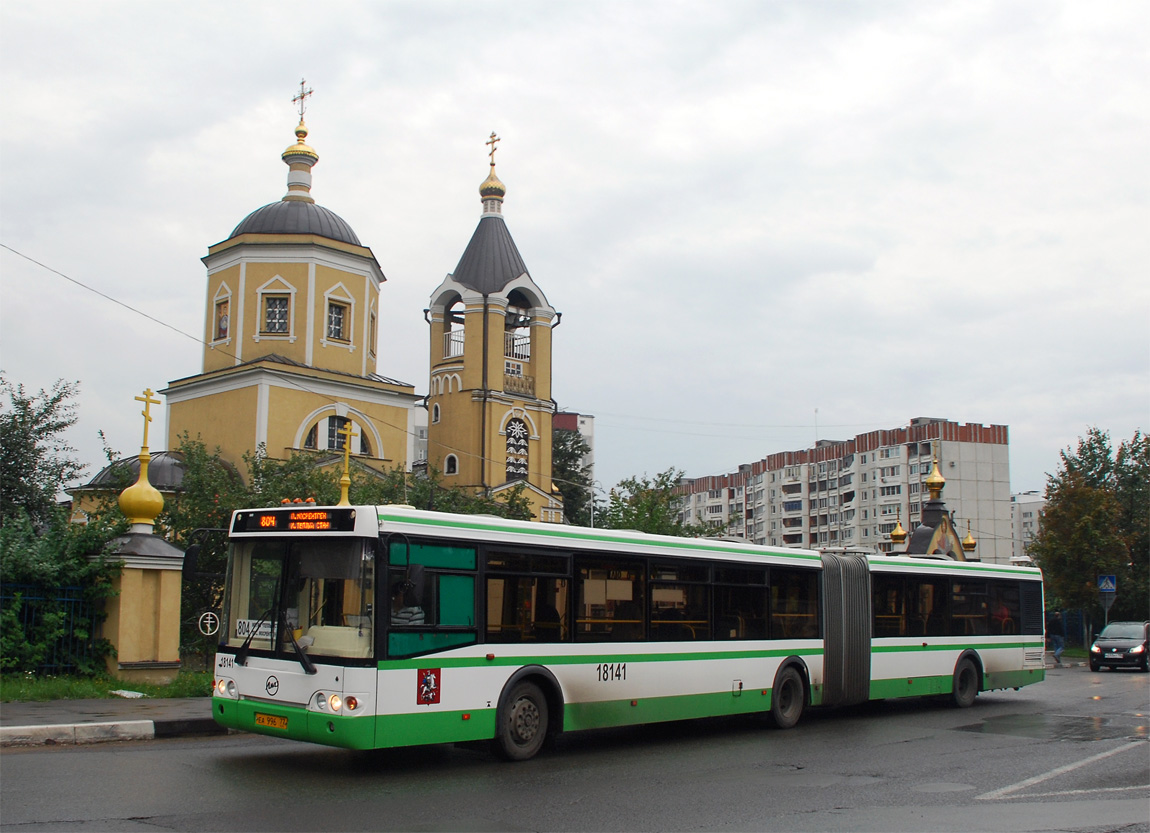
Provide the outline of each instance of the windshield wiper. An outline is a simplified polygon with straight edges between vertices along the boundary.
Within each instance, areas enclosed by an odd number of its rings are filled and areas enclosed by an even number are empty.
[[[235,660],[239,665],[245,665],[248,655],[251,643],[257,633],[262,625],[277,606],[274,604],[263,613],[254,626],[240,649],[236,651]]]
[[[282,608],[280,611],[280,623],[289,637],[301,665],[307,674],[311,675],[317,673],[317,669],[297,641],[295,637],[294,632],[287,624],[285,612]]]

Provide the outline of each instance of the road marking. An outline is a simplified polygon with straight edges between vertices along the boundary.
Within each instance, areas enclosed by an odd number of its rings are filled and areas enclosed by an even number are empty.
[[[1063,790],[1061,791],[1041,793],[1026,793],[1025,799],[1094,794],[1112,792],[1118,792],[1134,790],[1150,790],[1150,784],[1143,784],[1141,785],[1133,785],[1121,787],[1104,787],[1089,789]]]
[[[1141,742],[1131,742],[1119,747],[1055,769],[1048,772],[1002,788],[977,796],[981,800],[993,800],[1007,797],[1011,794],[1026,788],[1088,765],[1095,762],[1134,748],[1144,748],[1145,744]],[[1094,791],[1072,791],[1076,792],[1096,792]],[[1064,794],[1065,793],[1053,793],[1048,795]],[[1071,794],[1068,790],[1065,794]]]

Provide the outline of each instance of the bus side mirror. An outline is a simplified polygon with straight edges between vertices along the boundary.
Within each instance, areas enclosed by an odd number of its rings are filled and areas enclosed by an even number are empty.
[[[182,568],[182,576],[185,581],[190,581],[194,579],[198,564],[198,558],[201,548],[199,544],[193,544],[185,551]]]

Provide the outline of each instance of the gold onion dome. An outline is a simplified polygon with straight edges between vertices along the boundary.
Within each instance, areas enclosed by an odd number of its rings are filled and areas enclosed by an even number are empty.
[[[939,500],[946,482],[939,470],[937,457],[934,457],[932,471],[925,481],[924,481],[929,491],[931,500]]]
[[[907,537],[908,533],[901,525],[901,519],[897,520],[895,529],[891,531],[890,535],[892,543],[899,545],[903,544]]]
[[[148,464],[151,459],[145,448],[139,457],[140,463],[140,472],[136,483],[124,490],[119,497],[118,503],[122,512],[132,524],[154,525],[155,519],[163,509],[164,500],[161,494],[148,480]]]
[[[285,161],[292,156],[305,156],[318,161],[318,156],[317,152],[303,141],[308,134],[308,131],[302,117],[294,132],[297,138],[297,142],[286,149],[281,156]]]
[[[490,166],[491,168],[489,175],[481,184],[479,190],[482,200],[497,199],[502,200],[506,193],[506,188],[503,183],[499,180],[495,173],[495,165],[493,161]]]
[[[962,547],[965,552],[973,552],[977,546],[977,542],[973,537],[970,530],[970,523],[968,520],[967,527],[967,533],[961,542]]]

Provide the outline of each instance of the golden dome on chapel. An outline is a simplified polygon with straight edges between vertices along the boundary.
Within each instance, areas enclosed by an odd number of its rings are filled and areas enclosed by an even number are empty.
[[[294,131],[297,138],[297,142],[286,149],[281,156],[286,162],[288,157],[293,156],[306,156],[318,162],[318,153],[303,141],[308,135],[308,129],[302,119]]]
[[[931,500],[938,500],[944,487],[946,482],[939,469],[937,456],[933,460],[933,465],[931,473],[924,482],[929,490]]]
[[[495,173],[495,166],[492,162],[490,166],[491,170],[488,176],[479,187],[479,191],[482,199],[503,199],[506,193],[506,187],[498,178]]]

